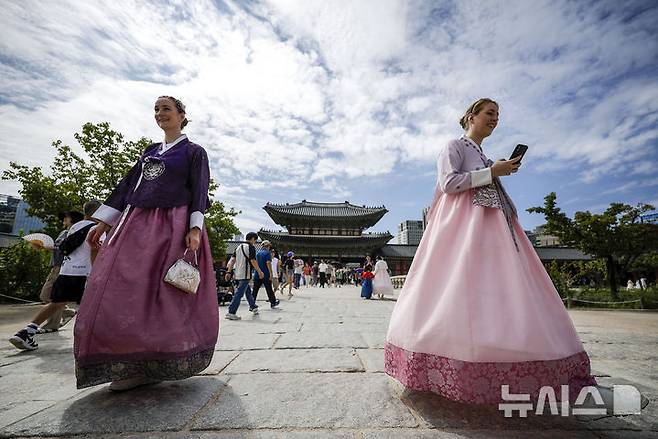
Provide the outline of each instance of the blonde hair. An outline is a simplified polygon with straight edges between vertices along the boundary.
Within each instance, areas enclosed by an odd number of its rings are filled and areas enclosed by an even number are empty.
[[[460,118],[459,123],[465,131],[468,127],[468,120],[469,116],[478,114],[486,104],[491,103],[496,104],[494,105],[499,106],[497,102],[489,98],[480,98],[469,106],[464,115]]]

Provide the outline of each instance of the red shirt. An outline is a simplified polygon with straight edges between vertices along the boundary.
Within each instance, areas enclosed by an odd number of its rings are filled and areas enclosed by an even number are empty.
[[[372,279],[374,278],[374,274],[372,272],[364,271],[362,275],[362,279]]]

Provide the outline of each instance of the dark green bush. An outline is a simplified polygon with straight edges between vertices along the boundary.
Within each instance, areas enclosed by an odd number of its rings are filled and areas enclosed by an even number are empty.
[[[0,294],[21,298],[27,300],[31,300],[38,301],[41,288],[50,270],[49,264],[50,256],[50,252],[34,250],[26,241],[21,241],[7,248],[0,248]],[[10,299],[0,296],[0,301],[7,303],[19,303]]]

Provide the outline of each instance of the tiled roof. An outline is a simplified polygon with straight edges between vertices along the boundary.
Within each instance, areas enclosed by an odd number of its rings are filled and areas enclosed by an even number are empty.
[[[389,232],[379,233],[366,233],[359,236],[349,236],[317,235],[292,235],[286,232],[281,232],[265,230],[261,230],[257,233],[263,238],[270,239],[302,242],[306,241],[310,242],[315,241],[322,241],[327,242],[338,241],[357,242],[372,241],[389,240],[393,237]]]
[[[584,253],[579,250],[571,248],[559,247],[535,247],[536,252],[541,260],[592,260],[591,256]]]
[[[381,252],[382,256],[389,257],[409,258],[413,258],[419,245],[406,245],[388,244],[382,247]]]
[[[535,250],[541,260],[546,261],[559,260],[557,261],[578,260],[590,260],[592,257],[576,249],[561,247],[535,247]],[[418,247],[417,245],[394,245],[389,244],[382,247],[381,252],[383,256],[392,257],[413,258]]]
[[[384,214],[388,211],[384,206],[376,207],[356,206],[346,201],[343,203],[327,203],[311,202],[304,200],[302,202],[294,204],[287,204],[283,205],[267,203],[264,209],[269,213],[270,211],[288,215],[316,217],[357,217],[375,214]]]

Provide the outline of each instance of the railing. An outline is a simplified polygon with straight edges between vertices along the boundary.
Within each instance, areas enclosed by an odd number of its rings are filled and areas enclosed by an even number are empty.
[[[393,285],[395,289],[401,289],[403,286],[406,279],[406,275],[400,275],[398,276],[392,276],[391,279]]]

